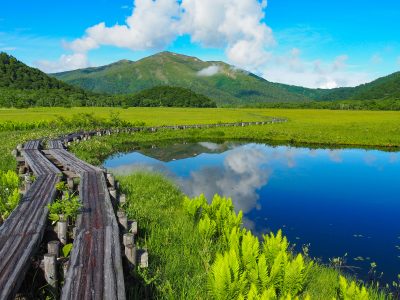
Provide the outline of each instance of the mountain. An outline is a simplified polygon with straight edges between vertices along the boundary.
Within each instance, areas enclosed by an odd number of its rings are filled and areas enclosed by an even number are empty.
[[[187,89],[175,87],[157,87],[132,95],[117,95],[97,94],[68,84],[53,77],[51,77],[37,69],[29,67],[6,53],[0,53],[0,107],[16,107],[47,106],[64,106],[68,107],[75,106],[156,106],[183,107],[216,107],[215,102],[204,96],[193,92]]]
[[[299,93],[310,99],[318,101],[327,101],[350,100],[400,100],[400,72],[397,72],[390,75],[383,77],[371,82],[354,87],[346,87],[330,89],[309,89],[300,87],[284,85],[280,86],[290,92]]]
[[[313,89],[270,82],[256,75],[219,61],[203,61],[197,58],[169,52],[164,52],[136,61],[123,60],[109,65],[54,74],[50,75],[71,84],[95,92],[115,94],[131,94],[145,89],[163,85],[176,86],[190,89],[197,93],[203,94],[215,101],[220,105],[250,105],[275,102],[299,102],[345,100],[367,100],[400,99],[400,72],[354,88],[318,89]]]
[[[163,86],[159,86],[148,89],[139,92],[131,96],[127,100],[125,104],[127,106],[153,107],[157,106],[168,107],[216,107],[216,103],[210,99],[203,95],[195,93],[188,89],[177,87]]]
[[[164,52],[142,59],[136,62],[124,60],[105,66],[52,74],[56,78],[89,91],[114,94],[128,94],[135,93],[144,89],[165,85],[187,88],[197,93],[202,94],[217,102],[218,105],[252,104],[263,102],[273,102],[306,101],[310,99],[307,95],[309,89],[300,88],[294,92],[280,84],[270,82],[253,74],[219,61],[203,61],[197,58],[169,52]]]
[[[0,55],[0,106],[13,107],[26,107],[35,105],[42,106],[58,106],[73,105],[78,106],[86,103],[89,99],[88,93],[81,89],[70,85],[55,78],[51,77],[37,69],[29,67],[3,51]]]
[[[380,78],[374,81],[352,88],[340,88],[334,89],[320,96],[318,100],[400,100],[400,72],[396,72],[388,76]]]

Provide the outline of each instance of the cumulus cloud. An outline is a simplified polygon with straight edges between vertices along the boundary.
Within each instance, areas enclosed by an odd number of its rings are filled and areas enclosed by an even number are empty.
[[[107,45],[134,50],[162,49],[167,47],[179,36],[187,35],[191,36],[192,41],[206,47],[217,47],[225,49],[228,58],[230,62],[240,67],[253,69],[262,66],[269,57],[268,47],[274,44],[274,38],[271,29],[264,23],[266,1],[251,0],[136,0],[131,14],[122,25],[108,26],[102,22],[87,29],[82,37],[68,43],[64,43],[64,47],[74,53],[70,56],[77,54],[86,56],[88,51],[95,49],[103,45]],[[71,69],[69,65],[63,64],[61,59],[51,64],[53,69]]]
[[[265,69],[262,74],[263,77],[271,81],[284,83],[294,85],[299,85],[311,88],[325,88],[329,89],[346,86],[355,86],[371,80],[371,79],[367,73],[362,72],[350,71],[347,63],[348,57],[347,55],[341,55],[328,62],[320,60],[309,61],[302,58],[300,49],[295,48],[289,53],[275,57],[267,63]]]
[[[89,66],[88,58],[85,54],[79,53],[75,53],[70,55],[63,55],[56,61],[51,61],[43,60],[35,62],[35,65],[45,72],[50,73],[61,72],[66,70],[77,69],[85,68]]]
[[[212,65],[212,66],[207,67],[201,70],[196,74],[199,76],[204,76],[206,77],[213,76],[219,73],[220,69],[220,67],[216,65]]]
[[[225,47],[228,59],[237,66],[247,68],[257,68],[263,65],[269,54],[267,48],[275,43],[272,31],[263,21],[265,17],[264,9],[268,3],[265,1],[260,2],[255,0],[182,0],[182,7],[185,12],[182,17],[182,21],[184,32],[191,35],[192,41],[199,43],[204,46],[213,47]]]

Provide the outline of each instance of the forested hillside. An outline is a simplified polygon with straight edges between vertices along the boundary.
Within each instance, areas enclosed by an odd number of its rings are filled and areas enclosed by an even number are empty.
[[[215,103],[206,97],[192,92],[187,89],[169,87],[159,88],[136,95],[117,95],[97,94],[72,86],[57,79],[49,76],[37,69],[28,66],[19,61],[15,58],[4,53],[0,53],[0,107],[20,107],[18,108],[37,106],[61,106],[65,107],[78,106],[154,106],[199,107],[215,107]]]
[[[152,107],[160,106],[165,107],[216,107],[215,102],[204,96],[199,94],[195,93],[188,89],[178,87],[160,86],[138,92],[140,93],[135,94],[127,99],[125,105],[129,106]]]

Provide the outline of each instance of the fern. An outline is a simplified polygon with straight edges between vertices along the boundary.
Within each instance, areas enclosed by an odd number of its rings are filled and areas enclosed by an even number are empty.
[[[201,195],[192,199],[191,199],[187,197],[184,198],[184,208],[188,215],[191,217],[196,221],[201,218],[201,212],[203,208],[207,206],[207,200],[203,194],[201,194]]]
[[[206,239],[212,239],[216,233],[216,222],[208,217],[208,215],[207,214],[204,218],[199,221],[198,226],[199,231],[202,236]]]
[[[344,276],[340,276],[339,281],[339,286],[340,292],[339,290],[340,299],[345,300],[368,300],[369,298],[368,292],[364,286],[359,286],[353,281],[349,284]]]
[[[302,290],[309,268],[304,262],[304,260],[301,254],[298,254],[296,258],[286,264],[284,272],[284,276],[282,290],[283,295],[289,294],[296,295]]]
[[[210,291],[212,295],[215,299],[236,299],[240,297],[243,293],[247,285],[246,273],[242,271],[240,265],[240,261],[237,254],[233,249],[229,251],[224,253],[224,255],[218,255],[212,267],[210,275]]]
[[[266,256],[267,263],[270,265],[274,263],[275,258],[277,257],[280,252],[286,252],[288,248],[288,242],[286,238],[282,236],[282,232],[280,229],[275,236],[273,233],[264,236],[264,240],[263,249]]]

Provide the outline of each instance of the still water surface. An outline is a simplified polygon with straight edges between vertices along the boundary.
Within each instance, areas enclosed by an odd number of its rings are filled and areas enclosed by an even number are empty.
[[[194,196],[204,193],[210,200],[215,193],[231,197],[237,210],[244,210],[244,225],[259,235],[282,229],[297,251],[301,250],[302,245],[310,244],[310,255],[328,263],[329,258],[344,256],[347,252],[346,265],[353,267],[352,272],[365,279],[372,262],[377,262],[379,272],[385,272],[382,281],[390,282],[396,278],[400,271],[400,154],[373,150],[348,149],[334,150],[299,148],[282,146],[276,147],[256,143],[243,144],[227,142],[222,144],[204,142],[200,143],[174,144],[158,147],[144,147],[131,153],[114,156],[105,161],[104,166],[118,173],[125,174],[140,169],[161,171],[174,179],[186,194]]]

